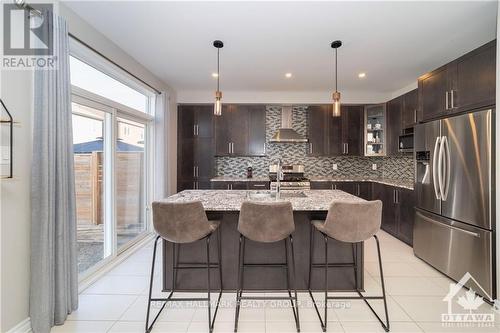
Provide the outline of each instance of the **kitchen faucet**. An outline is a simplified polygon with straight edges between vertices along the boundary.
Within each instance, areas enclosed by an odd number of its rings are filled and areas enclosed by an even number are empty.
[[[281,180],[283,180],[283,179],[282,160],[280,159],[278,159],[276,181],[276,197],[277,199],[280,197],[281,187]]]

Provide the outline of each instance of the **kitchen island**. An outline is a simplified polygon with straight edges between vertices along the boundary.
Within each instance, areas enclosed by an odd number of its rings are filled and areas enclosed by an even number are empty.
[[[237,228],[238,218],[241,203],[246,200],[271,201],[277,200],[266,191],[226,190],[186,190],[164,199],[165,202],[183,202],[197,200],[201,201],[210,220],[220,220],[223,280],[223,290],[235,290],[237,285],[237,271],[239,236]],[[280,200],[285,200],[292,203],[295,225],[294,239],[296,266],[296,287],[300,290],[306,290],[308,282],[311,220],[325,218],[332,201],[355,202],[364,200],[340,190],[306,190],[298,192],[290,191],[282,192]],[[270,267],[260,268],[248,268],[245,273],[244,286],[245,290],[281,290],[286,284],[286,276],[283,269]],[[248,241],[246,249],[246,263],[284,263],[285,259],[283,242],[265,244]],[[196,274],[196,270],[179,270],[177,274],[176,290],[206,290],[206,274]],[[329,275],[329,289],[334,290],[354,290],[355,282],[352,268],[345,267],[341,268],[333,268]],[[204,241],[191,244],[181,244],[178,261],[204,263],[206,254]],[[352,245],[330,239],[328,257],[330,262],[351,263],[353,259]],[[163,241],[163,290],[170,290],[172,284],[173,248],[172,243]],[[313,262],[322,262],[324,257],[324,240],[318,233],[314,243],[316,257]],[[312,289],[320,289],[324,286],[323,269],[314,269],[312,276]],[[363,272],[363,243],[356,244],[356,258],[361,272]],[[216,248],[218,233],[213,234],[214,239],[211,243],[211,262],[217,262]],[[218,272],[214,268],[211,273],[212,289],[219,288]],[[358,275],[358,286],[363,289],[363,274]]]

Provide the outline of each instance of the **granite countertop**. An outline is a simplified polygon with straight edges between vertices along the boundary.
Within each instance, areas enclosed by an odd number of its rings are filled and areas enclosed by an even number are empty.
[[[268,182],[270,181],[269,177],[256,177],[248,178],[244,177],[226,176],[219,176],[212,178],[211,181],[225,181],[244,182]]]
[[[310,177],[310,181],[319,182],[319,181],[350,182],[374,182],[392,186],[397,187],[404,188],[412,190],[414,189],[414,185],[413,181],[392,179],[371,177],[342,177],[324,176],[316,177],[312,176],[314,177]]]
[[[260,193],[269,191],[225,190],[186,190],[161,200],[167,202],[184,202],[197,200],[201,201],[206,211],[239,211],[243,201],[248,200],[255,200],[248,197],[249,193]],[[278,199],[281,201],[288,201],[292,203],[293,211],[328,211],[332,201],[357,202],[361,202],[365,200],[339,190],[304,190],[299,192],[303,192],[307,197],[290,197]],[[256,201],[267,202],[275,202],[276,198],[260,198]],[[293,191],[287,191],[288,193]]]
[[[346,177],[324,176],[310,176],[309,179],[313,182],[327,181],[340,182],[374,182],[392,186],[397,187],[413,190],[414,189],[414,185],[413,181],[392,179],[371,177]],[[245,182],[255,181],[264,182],[270,182],[269,177],[260,177],[248,178],[244,177],[224,176],[217,176],[219,177],[212,178],[211,181],[222,181]]]

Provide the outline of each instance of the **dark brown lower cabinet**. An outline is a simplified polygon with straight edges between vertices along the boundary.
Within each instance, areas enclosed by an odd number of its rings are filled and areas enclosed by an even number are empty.
[[[365,182],[335,181],[337,182],[331,181],[311,181],[311,189],[337,189],[362,198],[366,200],[370,200],[372,196],[372,182]]]
[[[415,196],[413,190],[398,188],[392,186],[375,183],[373,185],[373,200],[381,200],[383,203],[382,229],[395,237],[408,244],[413,245],[413,234],[414,214]]]
[[[270,188],[270,182],[260,181],[212,181],[211,189],[234,190],[248,190],[246,189],[255,190],[265,190]]]
[[[382,219],[382,229],[387,232],[393,235],[397,235],[397,230],[398,208],[396,202],[396,188],[384,184],[374,183],[373,186],[373,200],[381,200],[383,204]]]
[[[416,200],[415,199],[415,191],[407,189],[398,189],[398,201],[399,209],[398,232],[397,237],[401,240],[410,245],[414,244],[413,243],[413,230],[415,214],[415,210],[414,208]]]
[[[413,190],[390,186],[378,183],[366,182],[353,182],[311,181],[311,189],[321,190],[322,189],[338,189],[357,196],[367,200],[380,200],[383,202],[382,223],[382,229],[397,238],[411,246],[413,242],[414,207],[415,203],[415,195]]]

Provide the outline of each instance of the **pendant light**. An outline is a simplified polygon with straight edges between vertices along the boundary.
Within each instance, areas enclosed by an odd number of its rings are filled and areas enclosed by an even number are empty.
[[[335,55],[335,93],[334,91],[332,95],[333,103],[333,114],[332,112],[333,117],[339,117],[341,114],[340,99],[341,95],[337,88],[338,88],[337,83],[337,49],[342,46],[342,42],[340,40],[336,40],[331,43],[331,47],[334,49]]]
[[[219,40],[214,40],[213,45],[216,49],[217,47],[217,89],[215,93],[215,94],[214,115],[219,116],[222,114],[222,103],[221,101],[222,97],[222,93],[219,89],[220,72],[219,71],[219,55],[220,49],[224,46],[223,42]]]

